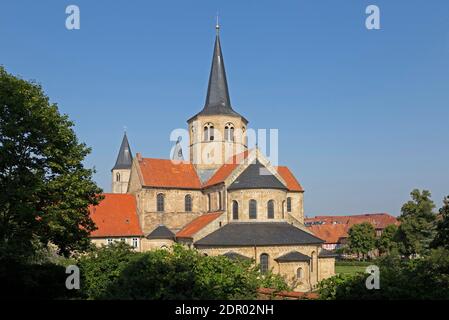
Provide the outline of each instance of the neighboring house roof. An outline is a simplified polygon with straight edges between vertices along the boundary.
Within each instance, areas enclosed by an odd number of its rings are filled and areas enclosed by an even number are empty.
[[[328,250],[322,249],[318,257],[321,258],[331,258],[336,257],[339,255],[333,252]]]
[[[286,222],[233,222],[227,224],[210,234],[196,242],[194,246],[202,247],[253,246],[284,245],[309,244],[322,244],[324,241]]]
[[[143,185],[149,187],[173,188],[188,189],[201,189],[201,183],[193,165],[187,162],[178,162],[165,159],[143,158],[139,160],[139,164],[143,179]]]
[[[218,32],[215,41],[212,63],[209,80],[205,105],[201,111],[189,120],[199,115],[223,115],[242,116],[235,111],[234,111],[231,105],[225,69],[223,56],[221,48],[220,40]],[[248,120],[241,117],[246,121]]]
[[[282,262],[288,262],[305,261],[309,262],[311,258],[308,256],[297,251],[292,251],[279,257],[274,259],[275,261]]]
[[[253,189],[276,189],[287,190],[286,186],[273,174],[262,164],[258,161],[255,163],[249,165],[233,182],[228,188],[228,190]]]
[[[137,236],[142,236],[143,234],[139,224],[136,208],[136,201],[134,196],[129,194],[104,194],[104,198],[98,206],[89,206],[90,216],[98,228],[91,233],[90,237],[114,237]]]
[[[177,238],[192,238],[195,234],[220,216],[221,216],[222,212],[217,212],[213,213],[208,213],[200,216],[193,220],[181,229],[176,235]]]
[[[125,133],[123,137],[122,141],[117,158],[116,162],[112,170],[119,169],[130,169],[132,165],[132,155],[126,133]]]
[[[309,225],[328,224],[346,224],[350,226],[355,224],[359,224],[364,222],[368,222],[372,224],[376,229],[383,229],[387,226],[393,224],[399,225],[397,218],[387,213],[373,213],[371,214],[345,215],[346,216],[318,216],[311,218],[306,218],[304,222]]]
[[[247,257],[238,253],[231,251],[227,252],[222,255],[232,260],[252,260],[252,258]]]
[[[169,229],[164,225],[160,225],[145,237],[148,239],[167,239],[174,240],[175,238],[175,234]]]
[[[302,187],[288,167],[284,166],[279,166],[278,168],[277,166],[277,171],[282,178],[284,179],[287,184],[287,187],[289,191],[296,191],[300,192],[304,191]]]
[[[313,232],[316,236],[326,241],[324,242],[330,244],[340,243],[341,239],[348,237],[348,233],[349,227],[345,224],[325,224],[321,225],[312,225],[308,226],[308,229]]]

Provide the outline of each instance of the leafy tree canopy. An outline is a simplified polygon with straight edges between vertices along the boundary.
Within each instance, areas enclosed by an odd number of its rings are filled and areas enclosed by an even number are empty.
[[[388,225],[383,231],[381,235],[376,241],[376,247],[379,251],[380,254],[385,254],[397,249],[397,245],[395,241],[394,241],[398,228],[396,225],[392,224],[393,225]]]
[[[375,232],[374,227],[369,223],[365,222],[360,224],[356,224],[351,227],[348,233],[348,248],[350,252],[355,254],[364,256],[368,254],[370,251],[374,249],[375,245]]]
[[[81,288],[85,296],[90,299],[251,299],[256,297],[256,289],[262,287],[268,287],[280,290],[285,290],[289,289],[283,278],[270,272],[264,275],[259,272],[258,266],[254,266],[251,261],[235,261],[223,256],[204,256],[195,250],[187,249],[179,245],[174,246],[171,250],[156,250],[143,253],[134,252],[124,244],[116,244],[94,250],[90,254],[82,256],[79,261],[80,270],[82,275]]]
[[[416,259],[403,259],[398,255],[391,254],[378,261],[380,281],[380,288],[369,290],[366,286],[367,273],[359,273],[355,275],[338,275],[324,280],[319,283],[319,291],[321,299],[354,300],[363,300],[382,299],[386,300],[399,299],[449,299],[449,251],[442,248],[438,248],[429,252],[427,256]]]
[[[439,213],[438,221],[436,231],[436,235],[434,240],[432,244],[433,247],[443,247],[449,250],[449,196],[444,198],[442,208],[440,208]]]
[[[61,115],[56,104],[49,102],[40,85],[23,80],[8,73],[0,65],[0,256],[5,259],[26,260],[40,247],[46,246],[50,243],[56,247],[60,253],[66,255],[73,250],[85,249],[89,245],[88,235],[95,227],[88,213],[88,205],[98,203],[100,190],[92,180],[93,171],[83,167],[83,160],[90,151],[84,144],[79,142],[73,130],[73,124],[66,115]]]
[[[429,246],[435,235],[435,224],[436,216],[434,212],[435,205],[431,199],[431,194],[428,190],[420,191],[416,189],[411,192],[412,200],[409,201],[402,206],[402,213],[399,219],[401,223],[396,234],[395,240],[399,245],[399,249],[401,253],[407,256],[418,255],[425,253]]]

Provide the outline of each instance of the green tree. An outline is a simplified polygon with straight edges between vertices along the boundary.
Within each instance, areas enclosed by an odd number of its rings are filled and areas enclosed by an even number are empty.
[[[122,273],[128,266],[132,259],[136,259],[140,254],[134,251],[130,246],[123,242],[119,241],[106,246],[92,248],[87,254],[80,255],[77,259],[77,264],[80,268],[81,282],[81,292],[83,297],[92,299],[106,296],[109,286],[120,277]]]
[[[282,278],[269,272],[263,276],[252,261],[232,260],[223,256],[205,256],[195,250],[187,249],[177,244],[170,250],[156,250],[143,253],[136,253],[126,247],[110,246],[95,250],[91,253],[80,258],[79,265],[82,276],[81,289],[89,299],[139,299],[143,300],[152,299],[252,299],[256,298],[258,288],[267,287],[279,290],[286,290],[290,289]]]
[[[83,143],[79,143],[73,128],[73,124],[66,115],[61,115],[56,104],[49,102],[40,85],[23,80],[8,73],[0,65],[0,258],[25,261],[39,248],[46,246],[50,243],[56,247],[61,254],[68,255],[70,251],[85,249],[89,244],[88,234],[95,228],[87,210],[89,205],[98,203],[100,190],[92,180],[93,171],[84,167],[83,160],[90,151]]]
[[[428,190],[420,191],[416,189],[411,192],[411,200],[403,205],[401,210],[402,214],[399,218],[400,223],[401,223],[396,234],[395,241],[398,243],[400,252],[404,255],[409,257],[424,254],[429,247],[435,235],[435,226],[436,216],[433,211],[435,206],[431,198],[431,194]]]
[[[368,290],[366,286],[367,273],[360,273],[353,275],[338,275],[324,280],[319,283],[319,291],[321,299],[330,299],[343,300],[347,299],[356,300],[363,300],[382,299],[386,300],[399,299],[427,300],[430,299],[449,299],[449,251],[443,248],[440,248],[429,251],[428,255],[415,259],[403,259],[399,255],[391,254],[384,257],[378,260],[380,272],[380,289]]]
[[[395,241],[394,241],[398,228],[396,225],[392,224],[393,225],[388,225],[383,231],[381,235],[376,241],[376,247],[379,251],[379,255],[387,254],[396,249],[397,245]]]
[[[356,224],[351,227],[348,232],[348,240],[347,244],[349,252],[356,254],[360,258],[365,259],[368,253],[375,248],[375,228],[369,223],[365,222],[360,224]]]
[[[436,230],[436,235],[434,241],[433,239],[432,247],[436,248],[437,247],[443,247],[449,250],[449,197],[445,197],[443,200],[443,207],[439,209],[439,215]]]

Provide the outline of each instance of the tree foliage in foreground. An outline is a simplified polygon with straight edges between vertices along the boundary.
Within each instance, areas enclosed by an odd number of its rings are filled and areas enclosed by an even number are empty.
[[[136,253],[121,243],[95,250],[89,254],[80,258],[79,262],[82,278],[81,287],[84,297],[91,299],[231,299],[252,299],[256,297],[256,290],[261,287],[268,287],[283,290],[289,289],[285,282],[280,276],[269,273],[262,276],[257,266],[252,265],[251,261],[234,261],[222,256],[204,256],[195,250],[187,249],[181,246],[176,246],[171,250],[156,250],[143,253]]]
[[[442,248],[438,248],[431,251],[428,256],[415,259],[403,259],[398,255],[390,255],[379,261],[380,275],[380,289],[368,290],[364,284],[369,274],[365,273],[359,273],[355,275],[338,275],[321,281],[319,285],[320,299],[355,300],[386,299],[449,299],[449,251]]]
[[[34,252],[50,243],[57,247],[60,253],[65,255],[74,250],[85,249],[89,244],[88,234],[95,228],[87,209],[89,205],[99,203],[98,195],[101,191],[92,180],[93,171],[83,167],[83,160],[90,151],[84,144],[79,142],[73,130],[73,124],[66,115],[61,115],[56,104],[50,102],[40,85],[23,80],[8,73],[0,65],[0,260],[24,261],[33,256]]]

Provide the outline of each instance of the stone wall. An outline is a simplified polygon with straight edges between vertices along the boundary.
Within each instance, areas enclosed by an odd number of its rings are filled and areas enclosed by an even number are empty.
[[[152,250],[161,249],[169,249],[173,246],[174,242],[173,240],[167,239],[149,239],[143,238],[141,244],[142,250],[143,252]]]
[[[215,169],[219,167],[235,154],[241,153],[247,149],[246,144],[246,122],[239,116],[207,115],[209,116],[199,116],[189,122],[190,150],[190,162],[194,164],[199,169]],[[214,128],[214,141],[204,141],[204,126],[208,124],[212,124]],[[230,123],[234,126],[234,141],[227,141],[225,138],[225,126]]]
[[[129,169],[116,169],[112,171],[112,193],[116,193],[123,194],[127,192],[129,182],[130,178],[130,174],[131,170]]]
[[[269,268],[275,273],[281,274],[291,284],[297,284],[295,290],[300,291],[309,291],[311,287],[315,287],[319,281],[333,274],[333,270],[334,258],[328,258],[324,259],[322,258],[318,259],[318,255],[321,249],[319,245],[299,245],[297,246],[271,246],[249,247],[233,247],[211,248],[199,248],[198,250],[208,255],[214,256],[219,255],[232,251],[253,259],[258,265],[260,262],[260,255],[264,253],[268,254],[269,258]],[[292,251],[297,251],[310,257],[313,257],[313,268],[308,262],[277,263],[274,259]],[[298,284],[297,271],[299,267],[303,268],[303,277]]]
[[[285,208],[284,204],[286,200],[287,192],[283,190],[269,189],[248,189],[244,190],[228,191],[227,195],[228,199],[228,212],[229,220],[233,221],[232,210],[232,202],[237,201],[239,208],[239,221],[274,221],[276,220],[285,221]],[[252,198],[257,201],[257,219],[249,219],[249,202]],[[267,204],[269,200],[274,200],[274,219],[268,219],[267,212]]]
[[[319,258],[319,279],[320,281],[335,275],[335,258]]]
[[[91,243],[92,243],[98,247],[105,246],[109,244],[108,239],[113,239],[113,241],[122,241],[124,238],[124,242],[131,246],[133,246],[133,239],[137,239],[137,248],[134,249],[139,252],[143,252],[142,248],[142,238],[140,237],[106,237],[102,238],[91,238]]]

